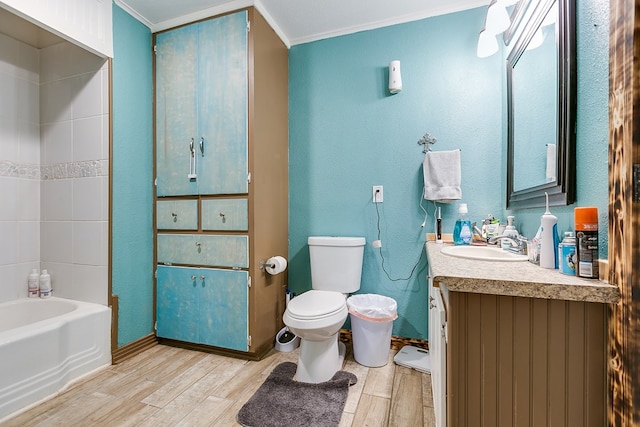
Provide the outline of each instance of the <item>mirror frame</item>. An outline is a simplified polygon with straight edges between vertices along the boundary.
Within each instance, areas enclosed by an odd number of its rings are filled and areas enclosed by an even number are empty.
[[[576,142],[575,131],[576,109],[576,53],[575,0],[521,0],[513,12],[518,14],[514,24],[521,24],[523,29],[509,28],[509,41],[517,31],[519,35],[506,60],[507,88],[508,139],[507,144],[507,186],[506,209],[538,207],[545,206],[545,193],[549,194],[549,205],[554,206],[569,205],[576,201]],[[558,5],[557,37],[558,49],[558,74],[557,149],[557,174],[556,181],[514,191],[514,150],[515,146],[514,135],[514,125],[513,78],[514,68],[546,15],[556,1]],[[521,14],[527,15],[528,19],[523,22]]]

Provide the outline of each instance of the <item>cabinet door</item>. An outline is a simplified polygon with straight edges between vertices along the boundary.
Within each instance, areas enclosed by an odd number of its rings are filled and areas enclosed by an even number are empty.
[[[199,269],[193,268],[158,266],[157,271],[157,308],[156,312],[157,326],[156,334],[159,337],[197,343],[198,335],[198,325],[200,321],[198,317],[198,293],[201,283]]]
[[[199,159],[198,172],[199,194],[243,194],[248,192],[247,128],[248,117],[247,13],[245,11],[198,23],[199,56],[198,61],[198,135],[197,139]]]
[[[170,31],[158,34],[156,40],[156,171],[158,196],[197,194],[197,179],[189,179],[191,163],[198,159],[196,155],[192,158],[191,144],[197,147],[197,85],[197,23]]]
[[[199,326],[199,343],[242,351],[247,351],[248,323],[248,273],[244,271],[209,269],[201,269],[201,274],[204,278],[199,310],[201,316]]]

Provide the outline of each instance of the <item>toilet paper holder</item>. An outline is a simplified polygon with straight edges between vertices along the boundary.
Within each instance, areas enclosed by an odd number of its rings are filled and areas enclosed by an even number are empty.
[[[263,270],[267,267],[271,268],[275,268],[275,263],[271,262],[271,263],[268,262],[269,260],[265,261],[260,261],[260,269]]]
[[[284,257],[280,256],[274,256],[264,261],[260,261],[260,269],[266,271],[266,273],[273,275],[281,273],[286,270],[287,266],[287,261]]]

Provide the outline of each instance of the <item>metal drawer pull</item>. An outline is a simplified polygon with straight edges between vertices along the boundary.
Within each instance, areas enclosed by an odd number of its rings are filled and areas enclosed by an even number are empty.
[[[204,157],[204,137],[201,137],[200,142],[200,146],[201,156]]]
[[[194,275],[192,275],[191,278],[191,280],[196,280],[196,276]]]
[[[173,218],[173,222],[177,222],[177,217],[178,215],[176,213],[172,212],[171,214]]]
[[[222,222],[225,223],[226,223],[226,218],[224,213],[220,212],[219,215],[222,219]]]
[[[201,275],[200,277],[201,281],[201,285],[204,289],[205,285],[205,276]]]
[[[194,138],[192,137],[189,144],[190,155],[189,164],[189,168],[188,179],[196,179],[197,177],[197,158],[195,155]]]

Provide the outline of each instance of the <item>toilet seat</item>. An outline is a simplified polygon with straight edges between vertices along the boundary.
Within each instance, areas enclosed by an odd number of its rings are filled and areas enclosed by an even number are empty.
[[[333,316],[333,315],[343,312],[346,306],[346,300],[343,294],[334,291],[310,290],[290,300],[287,310],[289,317],[299,320],[315,320]]]

